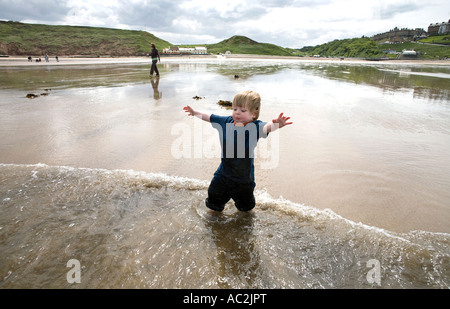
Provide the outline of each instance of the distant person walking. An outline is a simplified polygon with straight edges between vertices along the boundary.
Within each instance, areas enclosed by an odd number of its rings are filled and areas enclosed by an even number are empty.
[[[154,44],[152,43],[151,45],[152,49],[151,53],[152,63],[150,74],[150,76],[153,76],[153,73],[156,72],[156,76],[159,76],[159,72],[157,66],[158,59],[160,61],[161,61],[160,58],[159,53]]]

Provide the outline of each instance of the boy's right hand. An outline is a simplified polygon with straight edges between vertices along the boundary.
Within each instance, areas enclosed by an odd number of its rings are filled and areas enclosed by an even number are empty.
[[[292,122],[288,122],[289,119],[290,121],[290,117],[286,117],[282,112],[278,117],[279,118],[273,119],[272,123],[278,123],[278,128],[281,128],[287,125],[290,125],[294,123]]]

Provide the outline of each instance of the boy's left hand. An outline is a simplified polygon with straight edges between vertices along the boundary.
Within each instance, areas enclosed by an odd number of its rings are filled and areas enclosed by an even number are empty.
[[[281,128],[287,125],[289,125],[293,124],[293,122],[289,122],[287,121],[291,118],[283,115],[283,113],[282,113],[277,117],[279,118],[273,119],[273,121],[271,122],[279,124],[278,125],[278,128]]]
[[[183,109],[187,114],[188,112],[189,116],[194,116],[195,114],[195,112],[193,108],[188,105],[185,107],[183,107]]]

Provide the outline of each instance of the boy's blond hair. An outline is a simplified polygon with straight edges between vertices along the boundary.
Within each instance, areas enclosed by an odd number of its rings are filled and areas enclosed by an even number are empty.
[[[242,107],[246,108],[251,112],[249,113],[255,114],[254,120],[257,120],[259,117],[261,101],[260,95],[256,92],[252,91],[243,91],[235,96],[232,105],[233,109],[235,107]]]

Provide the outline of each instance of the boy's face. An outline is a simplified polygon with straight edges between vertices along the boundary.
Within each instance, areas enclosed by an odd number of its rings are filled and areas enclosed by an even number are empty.
[[[256,117],[256,113],[251,113],[250,110],[245,107],[241,107],[233,106],[232,119],[238,124],[243,124],[254,121]]]

